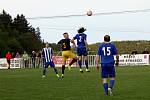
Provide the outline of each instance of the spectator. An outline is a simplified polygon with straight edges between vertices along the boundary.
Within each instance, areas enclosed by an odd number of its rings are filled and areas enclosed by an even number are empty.
[[[39,51],[37,55],[38,65],[39,68],[40,66],[42,61],[41,57],[42,59],[41,51]]]
[[[17,52],[15,56],[15,58],[20,58],[20,54]]]
[[[34,51],[33,50],[31,55],[33,67],[35,68],[35,64],[36,56],[36,52]]]
[[[131,54],[138,54],[137,50],[133,50]]]
[[[8,65],[8,69],[10,69],[10,64],[11,64],[10,60],[12,59],[12,56],[10,52],[8,51],[7,55],[6,53],[6,58]]]
[[[145,50],[141,53],[144,54],[149,54],[149,52],[146,47]]]
[[[27,53],[26,52],[25,50],[24,53],[22,57],[23,59],[24,68],[27,68],[28,60],[29,57]]]
[[[15,58],[15,54],[16,53],[12,52],[12,58]]]

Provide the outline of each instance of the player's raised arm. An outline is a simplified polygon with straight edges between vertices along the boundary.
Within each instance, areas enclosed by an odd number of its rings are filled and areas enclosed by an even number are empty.
[[[53,55],[53,50],[50,46],[51,50],[51,58],[52,60],[54,53]]]
[[[62,40],[61,40],[57,43],[58,47],[58,50],[61,51],[62,47],[61,49],[62,45]]]
[[[73,41],[77,39],[77,35],[75,35],[71,41]]]
[[[62,40],[61,40],[56,44],[61,44]]]
[[[74,39],[70,40],[70,42],[74,45],[72,46],[76,48],[76,45]]]

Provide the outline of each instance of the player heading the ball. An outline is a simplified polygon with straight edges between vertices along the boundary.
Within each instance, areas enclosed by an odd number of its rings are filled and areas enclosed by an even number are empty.
[[[80,72],[83,73],[82,64],[82,60],[86,61],[85,62],[86,68],[86,72],[90,72],[90,71],[88,67],[88,56],[87,58],[88,52],[88,47],[87,40],[87,36],[84,32],[87,30],[83,27],[82,27],[78,29],[78,34],[77,34],[73,37],[72,41],[77,40],[77,48],[78,62],[80,68]]]
[[[72,61],[70,62],[68,67],[70,71],[70,69],[72,64],[76,62],[77,62],[77,58],[75,54],[71,52],[71,47],[70,43],[72,43],[75,47],[75,43],[73,40],[72,42],[70,38],[69,40],[69,36],[67,32],[63,33],[63,35],[64,39],[62,39],[57,43],[61,46],[62,54],[62,58],[63,62],[62,67],[62,73],[61,77],[64,78],[64,73],[65,69],[66,61],[68,58],[72,58]]]

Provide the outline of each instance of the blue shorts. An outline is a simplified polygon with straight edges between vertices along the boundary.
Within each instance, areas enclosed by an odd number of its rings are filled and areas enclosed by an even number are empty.
[[[44,68],[48,68],[48,66],[53,67],[55,67],[54,63],[53,62],[53,61],[49,62],[45,62],[44,64]]]
[[[106,64],[101,64],[101,74],[102,78],[109,78],[107,77],[112,78],[116,76],[115,71],[114,63],[104,63]]]
[[[81,47],[83,48],[77,48],[77,55],[80,56],[87,56],[88,54],[87,49],[86,51],[86,47]]]

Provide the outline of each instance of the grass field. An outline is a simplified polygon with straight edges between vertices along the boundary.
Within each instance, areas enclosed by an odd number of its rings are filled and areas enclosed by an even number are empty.
[[[117,79],[116,84],[114,90],[115,94],[116,95],[112,97],[104,95],[103,88],[100,80],[100,76],[99,72],[92,68],[90,73],[88,73],[84,72],[83,74],[79,73],[79,69],[75,68],[74,68],[70,71],[69,72],[66,68],[65,78],[63,79],[58,79],[50,68],[45,79],[41,78],[42,69],[18,69],[4,70],[0,70],[0,100],[150,100],[150,67],[120,67],[116,69],[117,71]],[[61,71],[59,68],[59,72]]]

